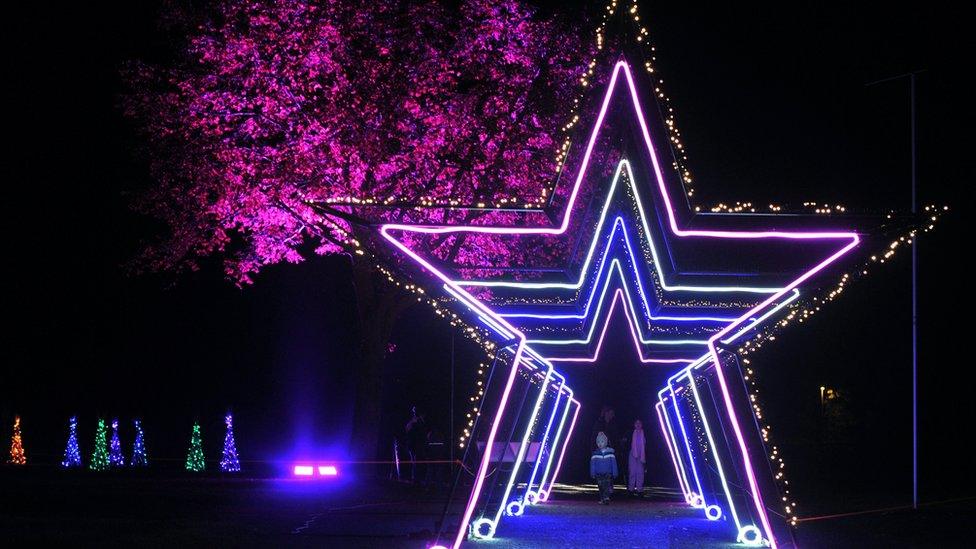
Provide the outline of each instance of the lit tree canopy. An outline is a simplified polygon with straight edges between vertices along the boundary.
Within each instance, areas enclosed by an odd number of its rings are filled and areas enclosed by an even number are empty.
[[[146,250],[144,266],[155,269],[195,268],[200,257],[223,251],[227,276],[244,284],[265,264],[302,261],[304,246],[311,244],[319,254],[342,252],[355,242],[357,230],[351,204],[543,204],[557,172],[562,134],[590,54],[590,40],[581,32],[553,18],[543,17],[517,0],[464,0],[455,10],[435,2],[388,0],[359,4],[336,0],[317,3],[261,1],[219,3],[201,24],[184,17],[189,38],[182,61],[169,67],[133,64],[126,75],[130,88],[122,104],[147,141],[155,185],[138,199],[137,208],[166,222],[169,237]],[[407,216],[406,210],[383,209],[378,216]]]

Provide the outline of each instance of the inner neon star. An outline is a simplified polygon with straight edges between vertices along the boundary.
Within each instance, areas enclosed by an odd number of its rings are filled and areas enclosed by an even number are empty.
[[[466,287],[481,286],[506,289],[506,297],[515,295],[524,305],[497,304],[493,308],[529,337],[527,344],[552,362],[593,362],[599,355],[608,325],[617,304],[622,304],[638,355],[643,363],[692,363],[707,351],[707,337],[733,322],[748,308],[782,288],[738,285],[712,286],[668,284],[628,161],[621,161],[602,207],[592,241],[584,259],[578,280],[573,283],[543,282],[455,281]],[[577,290],[578,298],[570,311],[563,305],[532,305],[532,297],[544,289],[554,290],[566,288]],[[763,320],[754,316],[743,329],[726,339],[729,344]],[[777,307],[785,306],[800,293],[794,289]],[[631,235],[635,230],[642,248],[635,249]],[[690,298],[692,305],[678,305],[682,298]],[[566,336],[557,338],[552,331],[560,329]],[[628,183],[620,183],[622,176],[626,176]],[[650,292],[644,280],[651,280]],[[711,298],[715,293],[726,300]],[[612,210],[616,217],[608,217]]]

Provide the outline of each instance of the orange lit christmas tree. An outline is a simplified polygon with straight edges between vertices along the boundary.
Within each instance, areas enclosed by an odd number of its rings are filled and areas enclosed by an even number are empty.
[[[10,456],[8,462],[15,465],[26,465],[26,458],[22,442],[20,423],[21,420],[19,416],[15,416],[11,446],[10,451]]]

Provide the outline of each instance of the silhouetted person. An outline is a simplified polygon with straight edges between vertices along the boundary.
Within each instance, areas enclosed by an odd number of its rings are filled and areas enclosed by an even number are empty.
[[[643,497],[644,473],[646,462],[645,444],[646,443],[641,419],[635,419],[633,426],[633,430],[631,437],[628,465],[628,491],[633,495]]]
[[[620,435],[615,418],[615,413],[614,408],[608,405],[604,405],[600,415],[593,427],[591,440],[595,440],[596,434],[602,432],[607,436],[608,441],[608,445],[617,445],[621,442]],[[594,450],[597,447],[593,446]]]
[[[425,452],[427,433],[425,414],[422,412],[418,414],[414,406],[411,410],[411,418],[405,426],[408,456],[411,463],[411,469],[410,478],[413,482],[416,478],[417,461],[423,459]]]

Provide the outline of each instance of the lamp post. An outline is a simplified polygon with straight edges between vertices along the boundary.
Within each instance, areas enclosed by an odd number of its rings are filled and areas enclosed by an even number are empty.
[[[917,356],[917,303],[918,239],[920,235],[917,231],[912,241],[912,435],[913,441],[912,448],[913,508],[918,509],[918,412],[917,399],[918,393]],[[917,186],[917,139],[916,96],[916,79],[918,74],[926,71],[922,69],[866,83],[865,86],[871,86],[904,78],[908,78],[910,97],[910,124],[911,150],[910,154],[911,196],[911,212],[914,216],[917,212],[916,190]]]

